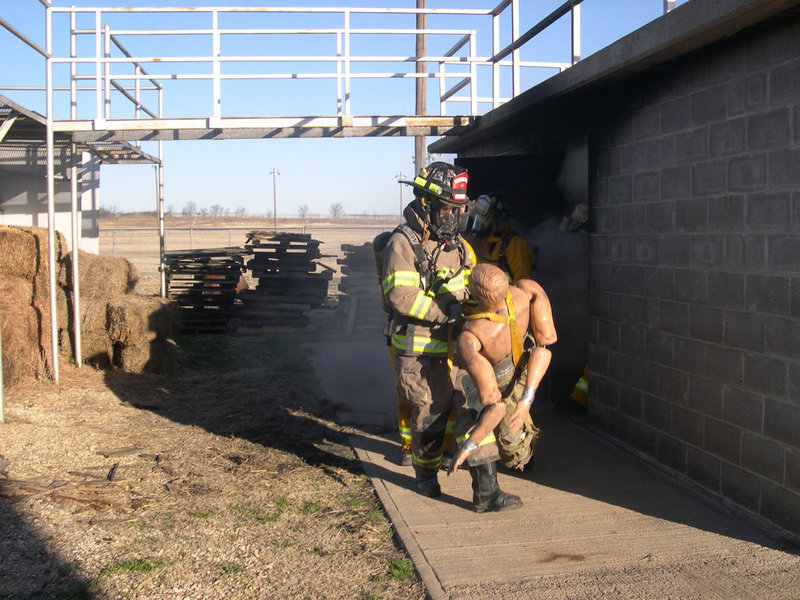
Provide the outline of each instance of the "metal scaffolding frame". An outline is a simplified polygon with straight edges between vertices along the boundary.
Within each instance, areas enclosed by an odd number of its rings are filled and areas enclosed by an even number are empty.
[[[75,153],[75,144],[157,141],[156,186],[162,296],[166,295],[164,248],[163,140],[184,139],[229,139],[299,137],[432,136],[453,135],[473,123],[483,105],[493,109],[522,93],[521,74],[522,69],[565,69],[580,60],[580,0],[568,0],[520,35],[520,0],[502,0],[492,9],[254,7],[194,7],[172,8],[146,7],[55,7],[50,0],[38,0],[45,9],[45,46],[44,50],[1,18],[0,25],[45,57],[48,230],[49,234],[51,337],[53,341],[53,379],[59,381],[56,312],[54,238],[54,141],[56,134],[70,135]],[[222,93],[224,81],[289,80],[335,80],[335,114],[298,117],[278,116],[242,117],[225,115]],[[439,114],[418,116],[353,115],[351,82],[358,79],[413,79],[422,77],[439,80]],[[332,54],[320,56],[224,55],[222,42],[237,36],[277,36],[334,36],[335,44]],[[429,38],[454,37],[456,42],[440,56],[354,55],[351,41],[358,36],[416,36],[422,34]],[[351,26],[353,15],[400,18],[419,15],[490,20],[491,56],[478,56],[478,29],[397,27],[359,28]],[[183,80],[211,82],[210,115],[203,117],[165,117],[163,99],[165,83]],[[521,60],[521,47],[566,15],[571,17],[570,62],[542,62]],[[210,56],[134,56],[122,41],[146,36],[200,37],[210,41]],[[222,27],[221,17],[245,15],[324,14],[340,17],[340,27],[321,29],[304,28]],[[192,29],[112,29],[103,16],[161,14],[207,15],[211,25]],[[55,52],[55,19],[68,15],[68,52]],[[317,71],[273,72],[255,67],[267,64],[316,65]],[[76,165],[72,165],[73,250],[78,245]],[[55,93],[69,91],[69,118],[55,118]],[[194,71],[147,72],[146,65],[195,65]],[[491,72],[491,96],[479,95],[479,71],[488,68]],[[353,67],[370,63],[399,65],[395,71],[366,73]],[[93,97],[93,116],[80,116],[80,101],[87,93]],[[119,117],[114,98],[121,98],[134,112],[132,119]],[[65,64],[69,71],[69,86],[56,85],[54,72]],[[501,70],[511,70],[511,92],[507,97],[501,93]],[[94,54],[79,56],[79,39],[92,38]],[[503,18],[509,20],[510,42],[501,48]],[[453,103],[469,107],[460,115],[448,116],[447,107]],[[80,326],[76,318],[76,364],[80,364]],[[74,301],[78,301],[77,259],[73,261]],[[92,27],[78,28],[78,19],[94,15]],[[232,72],[226,68],[232,65],[252,67],[248,73]],[[142,98],[156,92],[156,107],[150,107]],[[435,64],[436,72],[415,68],[420,64]],[[664,13],[674,8],[674,0],[664,0]],[[80,68],[94,68],[91,75]],[[196,72],[203,64],[211,68]]]

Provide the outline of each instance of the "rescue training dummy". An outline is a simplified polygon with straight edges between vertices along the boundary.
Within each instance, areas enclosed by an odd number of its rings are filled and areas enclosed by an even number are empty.
[[[466,461],[471,472],[479,460],[480,448],[489,440],[497,439],[504,467],[522,470],[532,457],[539,431],[533,424],[530,413],[536,390],[550,365],[551,351],[545,347],[557,340],[549,299],[541,286],[533,280],[523,279],[511,287],[502,269],[485,262],[474,267],[469,277],[469,288],[473,299],[478,305],[477,312],[465,315],[466,322],[458,339],[458,359],[468,374],[463,384],[469,407],[479,417],[472,427],[465,429],[456,425],[460,450],[451,464],[448,475]],[[526,350],[526,340],[534,346]],[[474,488],[476,496],[481,491]]]
[[[460,235],[466,225],[468,201],[466,193],[468,174],[464,169],[445,162],[433,162],[411,181],[415,198],[404,210],[405,222],[392,233],[382,253],[382,293],[390,318],[387,332],[393,356],[399,402],[408,402],[412,408],[410,425],[412,462],[417,492],[433,498],[442,495],[437,476],[442,464],[443,445],[450,411],[468,416],[464,394],[455,384],[455,374],[451,369],[462,306],[467,299],[467,275],[475,260]]]

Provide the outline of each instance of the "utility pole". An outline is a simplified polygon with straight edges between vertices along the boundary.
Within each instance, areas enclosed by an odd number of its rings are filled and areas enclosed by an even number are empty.
[[[399,184],[400,190],[400,215],[402,218],[403,212],[403,185],[404,185],[401,181],[404,177],[404,175],[401,170],[401,172],[396,175]]]
[[[277,233],[277,212],[276,189],[276,176],[281,174],[274,168],[269,172],[273,177],[273,223],[274,229]]]
[[[415,79],[416,89],[416,116],[424,116],[426,113],[426,85],[427,81],[425,76],[419,76]],[[427,63],[419,60],[426,55],[426,39],[424,33],[416,33],[416,74],[427,74]],[[415,136],[415,155],[414,159],[415,167],[415,176],[420,173],[424,165],[426,153],[426,136]],[[423,13],[417,13],[416,20],[416,26],[417,30],[424,30],[426,27],[426,15]],[[426,0],[417,0],[417,9],[426,9]]]

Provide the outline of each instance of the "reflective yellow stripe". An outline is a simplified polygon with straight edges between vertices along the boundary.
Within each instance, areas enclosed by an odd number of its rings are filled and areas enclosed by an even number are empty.
[[[492,443],[496,442],[496,438],[493,432],[491,432],[477,445],[480,447]],[[471,435],[467,434],[466,435],[458,436],[456,440],[459,446],[462,446],[463,444]]]
[[[585,391],[583,392],[588,392],[588,383],[585,379],[581,378],[577,383],[575,387],[580,390]]]
[[[446,423],[446,434],[451,434],[454,432],[455,422],[456,421],[452,421],[448,420]]]
[[[418,337],[413,340],[412,351],[417,353],[432,354],[442,354],[446,355],[448,346],[447,341],[439,340],[435,340],[425,337]],[[407,349],[408,343],[407,336],[399,334],[393,334],[392,339],[392,346],[398,350],[403,351]]]
[[[385,294],[396,286],[420,287],[420,276],[418,272],[414,271],[396,271],[390,274],[382,281],[382,291]]]
[[[407,439],[411,439],[411,428],[409,427],[399,427],[399,433],[401,438]]]
[[[426,460],[419,457],[416,454],[412,453],[412,463],[416,466],[418,466],[428,470],[438,470],[441,466],[441,456],[431,459]]]
[[[420,291],[417,296],[409,312],[409,316],[418,319],[423,319],[432,303],[432,299]]]

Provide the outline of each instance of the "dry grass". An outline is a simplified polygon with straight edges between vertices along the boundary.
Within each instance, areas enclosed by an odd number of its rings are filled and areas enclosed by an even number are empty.
[[[333,409],[319,389],[296,336],[241,337],[205,336],[178,340],[182,352],[176,376],[107,374],[90,368],[66,369],[60,383],[19,386],[6,394],[6,423],[1,425],[6,478],[0,477],[0,545],[5,564],[0,573],[0,598],[274,598],[411,599],[425,596],[404,552],[395,543],[392,528],[347,441],[347,432],[335,423]]]

